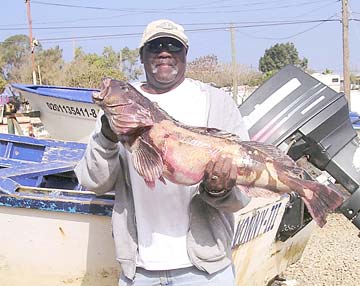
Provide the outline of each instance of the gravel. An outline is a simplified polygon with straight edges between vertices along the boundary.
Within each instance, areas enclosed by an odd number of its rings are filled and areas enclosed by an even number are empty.
[[[341,214],[332,214],[327,218],[328,223],[322,228],[316,228],[310,239],[300,260],[286,269],[281,277],[287,280],[277,285],[301,286],[304,285],[326,286],[339,285],[356,286],[360,285],[360,245],[359,230],[348,220]]]

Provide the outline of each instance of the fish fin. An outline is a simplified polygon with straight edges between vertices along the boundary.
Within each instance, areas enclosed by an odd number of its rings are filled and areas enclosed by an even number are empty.
[[[286,172],[287,173],[291,176],[296,177],[301,177],[301,179],[304,175],[305,170],[297,165],[296,162],[292,161],[290,161],[286,159],[287,160],[281,160],[277,162],[273,162],[277,172],[282,171]]]
[[[254,187],[248,186],[250,187],[242,186],[241,191],[247,195],[248,196],[254,198],[260,197],[263,198],[268,198],[279,197],[282,195],[280,194],[267,189],[258,187]],[[239,188],[239,185],[238,186]]]
[[[234,140],[236,141],[241,139],[236,135],[222,130],[216,128],[204,127],[203,127],[183,126],[182,127],[184,128],[191,131],[202,135],[206,135],[220,138]]]
[[[155,187],[155,182],[154,181],[150,181],[144,180],[146,184],[149,188],[153,190]]]
[[[238,143],[241,144],[249,152],[255,153],[255,151],[264,155],[268,160],[272,160],[276,166],[276,169],[279,169],[285,172],[291,173],[292,176],[302,176],[304,172],[303,168],[299,167],[293,159],[278,148],[276,146],[268,144],[263,144],[259,142],[253,141],[242,141]]]
[[[162,176],[160,176],[159,179],[163,184],[167,185],[165,178]]]
[[[154,147],[143,139],[144,138],[138,137],[134,143],[131,147],[132,155],[134,166],[138,174],[142,176],[147,184],[155,181],[160,178],[163,172],[163,162],[161,156]]]
[[[342,204],[345,199],[344,194],[334,188],[325,185],[315,181],[306,180],[302,180],[298,178],[290,178],[288,182],[289,182],[289,186],[293,188],[300,196],[303,200],[309,212],[318,225],[322,228],[326,223],[326,216],[330,213],[336,210]]]

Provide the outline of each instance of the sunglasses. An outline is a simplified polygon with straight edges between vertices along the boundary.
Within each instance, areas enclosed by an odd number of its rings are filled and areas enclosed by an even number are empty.
[[[165,50],[172,53],[176,53],[181,51],[184,49],[184,45],[179,41],[175,40],[167,40],[167,41],[163,39],[156,39],[152,41],[145,44],[145,47],[148,52],[153,53],[159,53],[164,50]]]

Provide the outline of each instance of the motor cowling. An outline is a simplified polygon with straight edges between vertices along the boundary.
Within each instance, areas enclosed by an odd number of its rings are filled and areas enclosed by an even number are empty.
[[[295,160],[301,160],[302,166],[309,170],[308,175],[314,179],[322,178],[322,183],[332,185],[336,184],[346,190],[351,197],[338,209],[360,229],[360,141],[350,119],[348,103],[343,93],[337,92],[295,66],[288,65],[269,79],[257,89],[240,105],[239,109],[248,128],[251,140],[259,141],[264,143],[276,145]],[[282,227],[285,239],[295,233],[308,221],[309,217],[304,210],[304,206],[299,197],[294,196],[290,201],[288,210],[286,211],[279,232]]]

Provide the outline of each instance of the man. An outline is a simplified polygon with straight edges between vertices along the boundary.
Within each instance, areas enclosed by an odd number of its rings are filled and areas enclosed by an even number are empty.
[[[235,185],[237,168],[229,158],[221,158],[207,165],[203,182],[198,186],[181,186],[168,182],[164,184],[158,180],[154,189],[150,189],[136,172],[129,155],[109,126],[107,118],[103,115],[90,139],[85,155],[76,168],[76,173],[81,184],[99,194],[114,190],[116,197],[112,220],[117,259],[120,263],[122,271],[119,285],[183,285],[199,286],[214,285],[229,286],[234,285],[234,274],[231,258],[231,243],[233,235],[233,213],[246,205],[249,200]],[[145,96],[154,101],[174,118],[188,125],[213,127],[235,133],[243,139],[248,140],[248,134],[237,108],[231,97],[220,90],[190,79],[185,79],[186,59],[189,46],[188,39],[180,25],[168,20],[158,20],[149,24],[144,31],[140,46],[140,57],[146,73],[146,83],[135,83],[134,86]]]

